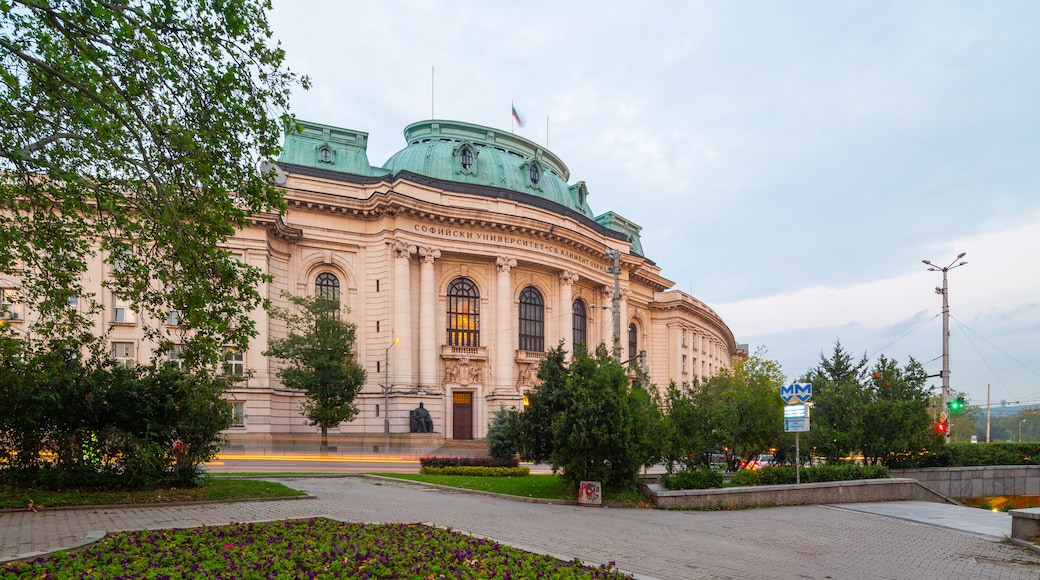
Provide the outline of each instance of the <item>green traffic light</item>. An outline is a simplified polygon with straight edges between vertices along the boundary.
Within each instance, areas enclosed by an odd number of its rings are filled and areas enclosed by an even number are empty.
[[[958,397],[957,399],[949,401],[947,404],[949,409],[951,413],[956,413],[962,411],[966,407],[966,403],[964,397]]]

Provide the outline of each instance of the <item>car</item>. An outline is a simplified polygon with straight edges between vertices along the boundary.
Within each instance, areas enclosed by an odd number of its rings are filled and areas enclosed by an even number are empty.
[[[747,465],[747,468],[752,469],[760,469],[764,467],[772,466],[776,465],[774,455],[768,454],[760,454],[755,459]]]

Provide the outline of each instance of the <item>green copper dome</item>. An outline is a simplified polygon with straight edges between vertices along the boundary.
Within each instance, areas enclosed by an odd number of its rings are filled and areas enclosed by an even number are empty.
[[[570,174],[568,168],[556,155],[533,142],[510,133],[482,126],[454,121],[428,120],[411,124],[403,131],[408,146],[388,159],[383,168],[393,173],[405,171],[443,180],[501,188],[540,197],[576,211],[587,217],[594,217],[587,202],[587,189],[582,181],[572,187],[567,184]]]

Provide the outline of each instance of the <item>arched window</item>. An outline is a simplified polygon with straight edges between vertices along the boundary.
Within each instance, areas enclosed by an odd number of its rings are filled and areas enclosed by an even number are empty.
[[[468,170],[472,167],[474,160],[472,151],[468,147],[464,147],[459,151],[460,163],[462,165],[463,169]]]
[[[544,352],[544,303],[541,293],[535,288],[529,285],[520,293],[519,316],[519,350],[538,352]]]
[[[479,310],[480,300],[479,291],[474,283],[467,278],[460,277],[451,282],[447,291],[447,345],[458,346],[476,347],[480,346],[479,333]]]
[[[333,274],[325,272],[318,275],[315,280],[315,295],[331,300],[340,301],[340,283],[337,277]]]
[[[587,311],[583,302],[579,299],[573,302],[572,309],[572,328],[573,346],[574,352],[578,352],[579,348],[583,350],[587,349]]]
[[[638,353],[638,331],[635,323],[630,323],[628,330],[628,357],[635,357]]]

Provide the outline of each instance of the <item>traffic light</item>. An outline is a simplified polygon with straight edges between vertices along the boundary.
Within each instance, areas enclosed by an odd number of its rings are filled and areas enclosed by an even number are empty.
[[[959,396],[954,400],[949,401],[947,404],[951,414],[959,412],[963,410],[966,406],[965,400],[963,396]]]
[[[935,430],[937,434],[945,436],[948,432],[948,422],[941,420],[937,420],[935,424]]]

